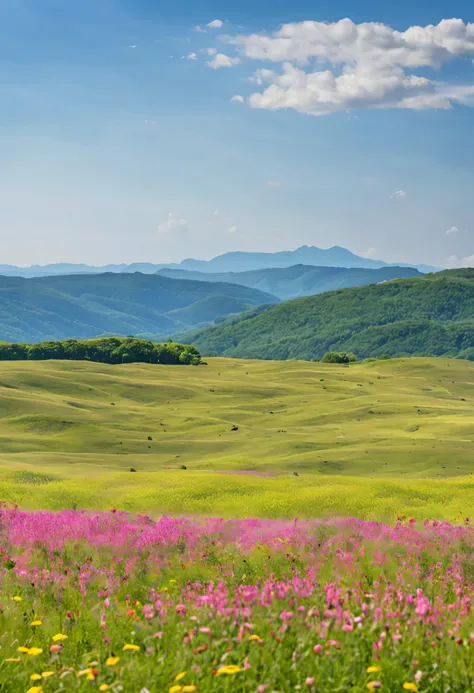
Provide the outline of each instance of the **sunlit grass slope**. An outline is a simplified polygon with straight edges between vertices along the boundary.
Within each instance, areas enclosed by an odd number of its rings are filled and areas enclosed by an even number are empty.
[[[474,363],[453,360],[412,358],[340,366],[301,362],[274,362],[210,359],[207,366],[183,367],[56,362],[0,362],[0,497],[33,507],[121,507],[133,510],[222,514],[229,516],[314,516],[332,514],[384,517],[406,511],[418,517],[437,516],[455,520],[474,504],[474,484],[470,476],[474,469]]]

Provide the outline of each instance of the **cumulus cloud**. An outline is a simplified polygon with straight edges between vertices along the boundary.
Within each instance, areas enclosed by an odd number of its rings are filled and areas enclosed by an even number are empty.
[[[218,29],[222,27],[223,25],[223,21],[219,19],[217,19],[212,21],[207,24],[207,27],[211,29]]]
[[[243,96],[239,95],[235,95],[229,100],[233,103],[244,104],[245,102],[245,100]]]
[[[456,255],[452,255],[446,259],[446,266],[449,268],[470,267],[474,267],[474,254],[472,255],[460,258]]]
[[[185,219],[177,217],[170,211],[166,220],[158,226],[158,231],[161,233],[168,233],[190,229],[188,223]]]
[[[356,24],[348,18],[334,23],[307,21],[285,24],[276,32],[270,35],[255,34],[227,37],[227,41],[236,47],[245,58],[282,64],[281,70],[258,69],[253,80],[260,85],[265,85],[264,90],[253,94],[249,99],[250,107],[272,109],[291,108],[314,116],[361,108],[449,109],[456,102],[474,105],[474,84],[450,84],[437,81],[412,73],[418,68],[440,68],[451,60],[474,56],[474,23],[465,23],[459,19],[444,19],[437,25],[413,26],[402,32],[380,23],[371,22]]]
[[[187,59],[189,60],[196,61],[197,59],[197,54],[193,52],[187,55]]]
[[[397,190],[390,195],[390,199],[398,199],[406,197],[407,193],[403,190]]]
[[[206,62],[208,66],[214,69],[227,68],[232,67],[240,63],[240,58],[233,58],[221,53],[216,53],[211,61]]]
[[[460,232],[459,228],[455,226],[453,226],[446,231],[446,235],[456,234]]]

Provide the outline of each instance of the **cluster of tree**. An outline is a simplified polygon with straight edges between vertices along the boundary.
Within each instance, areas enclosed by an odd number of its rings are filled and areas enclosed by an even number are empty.
[[[323,363],[340,364],[346,364],[354,362],[358,360],[356,355],[350,352],[338,352],[330,351],[325,354],[321,360]],[[316,356],[314,360],[319,360]]]
[[[146,340],[134,338],[107,337],[88,340],[78,340],[50,341],[32,344],[22,343],[0,343],[0,361],[25,360],[84,360],[110,364],[133,363],[137,362],[157,364],[181,365],[198,365],[201,360],[200,354],[194,346],[175,343],[171,342],[160,344]]]
[[[474,358],[474,270],[454,270],[419,278],[402,279],[364,287],[347,289],[294,300],[271,307],[250,319],[196,331],[189,335],[189,340],[182,336],[183,341],[191,341],[204,355],[213,354],[235,357],[269,359],[320,359],[328,352],[352,352],[362,359],[370,357],[411,355]]]

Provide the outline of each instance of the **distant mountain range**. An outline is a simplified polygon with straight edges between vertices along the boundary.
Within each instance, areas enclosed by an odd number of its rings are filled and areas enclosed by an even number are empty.
[[[164,264],[142,263],[107,265],[98,267],[82,264],[59,263],[42,266],[20,267],[9,265],[0,265],[0,274],[9,276],[38,277],[71,274],[99,274],[107,272],[120,273],[129,273],[140,272],[144,274],[152,274],[163,269],[176,269],[196,271],[208,273],[241,272],[277,267],[284,268],[300,264],[321,267],[370,268],[375,269],[390,266],[390,263],[361,257],[344,248],[336,246],[326,249],[321,249],[314,246],[301,246],[295,250],[272,253],[240,252],[231,252],[216,257],[209,261],[190,259],[186,259],[179,263]],[[414,267],[423,273],[438,271],[440,268],[423,265],[412,265],[398,263],[398,266]]]
[[[219,317],[241,312],[263,304],[274,304],[280,302],[277,297],[255,289],[235,284],[186,281],[158,275],[104,273],[94,276],[88,274],[24,279],[26,278],[0,276],[0,340],[32,342],[70,338],[88,338],[106,334],[145,336],[154,337],[211,323]]]
[[[296,265],[285,268],[272,268],[242,272],[225,272],[217,273],[203,272],[179,269],[161,269],[158,274],[175,279],[233,283],[260,290],[272,294],[282,300],[289,300],[297,297],[313,295],[337,289],[368,285],[405,277],[423,276],[417,269],[408,267],[386,266],[379,269],[332,267],[317,267],[302,265]]]
[[[265,359],[307,359],[320,358],[328,351],[350,351],[361,357],[383,355],[408,355],[457,356],[474,360],[474,269],[446,271],[426,276],[390,281],[379,284],[335,291],[285,302],[254,314],[250,313],[227,324],[196,331],[179,337],[182,341],[193,344],[205,355],[215,354],[234,357]]]

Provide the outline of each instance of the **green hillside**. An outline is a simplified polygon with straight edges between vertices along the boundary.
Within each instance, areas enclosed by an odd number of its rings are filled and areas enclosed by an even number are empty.
[[[241,300],[232,297],[215,295],[207,297],[195,302],[189,306],[168,312],[168,317],[185,324],[196,324],[203,323],[208,324],[214,322],[216,319],[242,313],[252,308],[252,305]]]
[[[474,365],[466,361],[414,358],[339,366],[302,362],[280,362],[209,359],[208,366],[188,367],[140,364],[114,366],[95,363],[56,361],[0,363],[0,498],[32,507],[116,507],[145,511],[281,517],[345,514],[379,518],[405,511],[418,517],[438,516],[455,519],[461,511],[468,514],[474,500],[474,485],[471,479],[474,444]]]
[[[237,308],[278,302],[277,298],[251,288],[229,284],[211,284],[202,282],[178,280],[156,275],[107,273],[100,275],[77,275],[46,277],[30,279],[0,276],[0,341],[44,341],[49,339],[92,338],[103,334],[132,335],[156,335],[179,331],[205,322],[210,323],[217,317],[226,314],[226,303],[230,301],[232,313]],[[213,298],[204,312],[201,302]],[[186,308],[185,313],[172,313]]]
[[[160,275],[178,279],[183,279],[213,282],[228,282],[246,286],[270,293],[283,300],[289,300],[297,297],[313,295],[333,290],[377,283],[398,278],[404,278],[423,275],[414,268],[404,267],[385,267],[378,269],[334,267],[316,267],[301,265],[295,265],[290,267],[272,268],[242,272],[215,273],[183,270],[179,269],[163,269],[159,271]]]
[[[325,352],[334,350],[354,352],[360,358],[384,354],[397,355],[409,354],[418,355],[474,357],[474,270],[448,271],[419,278],[403,279],[380,284],[331,292],[312,297],[297,299],[269,308],[256,317],[191,333],[183,339],[192,343],[204,354],[215,354],[237,357],[267,359],[306,359],[321,358]]]

